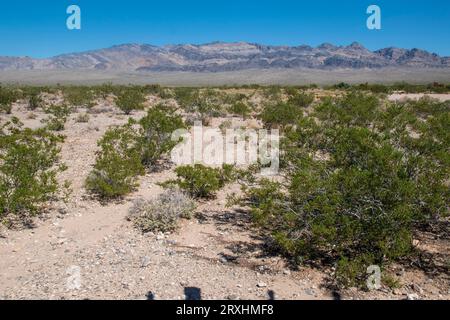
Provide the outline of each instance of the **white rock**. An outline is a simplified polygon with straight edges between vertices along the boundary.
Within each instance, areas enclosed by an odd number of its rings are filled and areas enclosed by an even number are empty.
[[[256,285],[258,286],[256,287],[263,288],[267,287],[267,284],[263,282],[260,282]]]

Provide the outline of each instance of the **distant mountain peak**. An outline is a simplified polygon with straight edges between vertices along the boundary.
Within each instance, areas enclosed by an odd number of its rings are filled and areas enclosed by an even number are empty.
[[[450,68],[450,57],[444,57],[416,48],[411,50],[393,47],[386,48],[375,51],[368,50],[360,42],[354,42],[347,46],[338,46],[328,43],[323,43],[315,48],[307,45],[291,46],[278,46],[244,42],[228,42],[217,41],[204,44],[179,44],[160,46],[148,44],[131,43],[116,45],[108,48],[77,53],[65,54],[46,59],[34,59],[27,57],[0,57],[0,70],[27,70],[31,69],[48,70],[67,70],[86,69],[140,71],[181,71],[208,72],[229,71],[251,69],[297,69],[302,68],[325,69],[348,68],[352,69],[365,68],[404,67]]]
[[[338,48],[334,45],[330,43],[323,43],[316,48],[320,49],[324,49],[326,50],[334,49]]]
[[[348,48],[361,49],[365,49],[365,48],[361,43],[357,42],[353,42],[348,46],[347,46]]]

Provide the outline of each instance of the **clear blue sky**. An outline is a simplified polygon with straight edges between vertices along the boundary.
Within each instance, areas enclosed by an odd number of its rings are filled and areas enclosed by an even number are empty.
[[[121,1],[101,0],[42,0],[17,1],[3,0],[0,4],[0,55],[14,55],[38,57],[46,57],[58,54],[101,48],[124,43],[146,43],[158,45],[178,43],[204,43],[214,41],[244,41],[278,45],[293,45],[306,44],[315,46],[325,41],[342,46],[357,40],[370,49],[394,46],[409,48],[419,47],[443,55],[450,56],[450,0],[343,0],[339,1],[313,0],[270,0],[132,0]],[[366,28],[366,10],[369,4],[378,4],[382,10],[382,31],[371,31]],[[82,31],[69,31],[66,27],[66,8],[71,4],[80,5],[82,12]]]

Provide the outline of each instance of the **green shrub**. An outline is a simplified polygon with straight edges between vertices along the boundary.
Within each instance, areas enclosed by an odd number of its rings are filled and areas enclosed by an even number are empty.
[[[143,165],[149,167],[155,164],[158,159],[172,150],[180,141],[173,141],[171,136],[174,131],[178,129],[186,128],[185,124],[180,116],[176,115],[172,109],[159,105],[147,111],[146,117],[141,118],[138,122],[139,126],[138,141],[141,151],[141,161]]]
[[[279,102],[275,104],[270,104],[265,107],[260,115],[261,120],[263,121],[265,126],[269,128],[279,126],[284,127],[293,124],[302,116],[303,110],[294,105],[290,103]]]
[[[116,104],[124,113],[128,115],[134,110],[140,110],[144,109],[145,96],[141,91],[135,88],[129,88],[124,90],[117,96],[116,100]]]
[[[16,101],[18,99],[18,95],[17,94],[14,90],[0,86],[0,110],[8,114],[10,114],[12,110],[12,103]]]
[[[34,130],[27,128],[22,128],[22,124],[15,118],[10,122],[4,124],[0,131],[0,220],[19,218],[24,223],[28,217],[38,213],[42,204],[56,196],[59,190],[56,178],[57,174],[65,169],[65,165],[59,164],[60,149],[58,145],[63,141],[62,137],[50,133],[44,128]]]
[[[289,103],[295,106],[300,108],[304,108],[308,107],[313,103],[314,99],[314,95],[298,91],[300,92],[291,92],[291,94],[288,100]]]
[[[43,123],[45,123],[47,128],[52,131],[60,131],[64,130],[66,121],[67,121],[67,118],[71,111],[70,108],[65,105],[53,105],[45,109],[45,112],[50,115],[48,118],[42,120]]]
[[[94,93],[91,87],[79,86],[69,86],[63,88],[65,102],[69,105],[73,107],[86,107],[91,103],[94,98]]]
[[[35,110],[39,108],[44,108],[44,102],[41,97],[40,94],[41,93],[34,93],[34,92],[29,96],[28,103],[28,109],[31,110]]]
[[[179,87],[174,89],[174,92],[175,98],[180,106],[184,108],[185,108],[194,104],[197,97],[199,93],[198,94],[198,89],[188,88]]]
[[[81,113],[83,114],[80,114],[76,117],[75,121],[78,123],[85,123],[89,122],[89,114],[85,113]]]
[[[196,207],[195,201],[181,191],[174,189],[167,189],[156,200],[146,201],[140,199],[134,203],[130,210],[127,218],[134,224],[134,226],[143,232],[166,232],[176,230],[178,221],[181,218],[189,219],[191,218]]]
[[[86,189],[102,198],[113,198],[122,196],[132,191],[137,185],[136,176],[144,173],[144,168],[141,162],[141,156],[137,141],[136,131],[129,124],[121,127],[117,127],[109,129],[98,143],[100,150],[97,154],[97,156],[93,171],[89,175],[86,181]]]
[[[273,238],[284,252],[298,261],[334,263],[337,267],[335,276],[336,284],[343,286],[364,285],[366,267],[373,264],[382,265],[408,257],[413,253],[412,238],[418,229],[448,214],[450,194],[447,186],[450,166],[449,146],[450,138],[449,132],[450,114],[448,109],[424,121],[417,119],[413,111],[404,106],[394,105],[383,108],[375,96],[352,92],[341,99],[326,100],[309,116],[298,119],[296,125],[287,129],[283,140],[284,150],[284,167],[286,180],[283,184],[267,181],[262,181],[246,190],[247,204],[251,206],[255,222],[271,233]],[[421,138],[412,137],[410,130],[417,131]]]
[[[242,102],[236,102],[229,108],[229,112],[237,116],[239,116],[245,119],[249,115],[251,111],[249,107],[246,103]]]
[[[97,155],[96,163],[93,170],[86,181],[86,188],[90,191],[104,198],[110,198],[122,196],[132,191],[136,186],[136,178],[139,174],[143,174],[146,167],[151,168],[164,155],[171,151],[179,141],[172,141],[171,136],[172,132],[185,126],[180,116],[174,115],[170,115],[162,106],[158,106],[150,109],[145,117],[138,121],[131,119],[126,125],[108,130],[99,142],[100,150]]]
[[[167,186],[171,186],[175,185],[186,192],[194,198],[210,198],[214,196],[216,192],[222,188],[227,182],[231,182],[235,179],[232,166],[224,165],[222,169],[208,167],[201,164],[196,164],[193,166],[190,165],[177,167],[175,171],[178,178],[175,180],[169,180],[162,185]]]

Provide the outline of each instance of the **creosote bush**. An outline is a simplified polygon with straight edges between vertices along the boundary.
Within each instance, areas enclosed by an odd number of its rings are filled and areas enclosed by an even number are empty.
[[[127,88],[122,91],[116,98],[116,103],[117,107],[121,109],[124,113],[128,115],[134,110],[140,110],[144,109],[145,96],[142,91],[135,88]]]
[[[88,123],[89,121],[89,114],[85,113],[81,113],[83,114],[79,114],[76,118],[75,121],[78,123]]]
[[[278,103],[266,105],[260,115],[260,117],[266,127],[270,128],[277,127],[283,127],[294,124],[301,116],[303,112],[302,108],[299,107],[289,102],[278,102]]]
[[[10,114],[12,110],[12,103],[16,101],[18,99],[18,95],[17,92],[12,89],[0,86],[0,111]]]
[[[150,167],[154,165],[158,159],[172,150],[180,141],[172,141],[172,133],[176,130],[186,128],[186,126],[181,117],[175,114],[173,109],[166,107],[162,105],[158,105],[148,110],[146,115],[137,122],[139,126],[138,133],[138,143],[141,150],[141,163],[147,167]]]
[[[93,100],[95,96],[94,91],[92,87],[84,86],[69,86],[61,88],[64,94],[65,102],[72,107],[86,107],[90,105]]]
[[[98,144],[100,148],[98,152],[94,169],[89,176],[86,182],[86,186],[87,190],[103,198],[113,198],[122,196],[132,191],[137,185],[137,177],[145,172],[145,169],[153,169],[157,161],[172,150],[179,141],[172,141],[171,137],[172,131],[186,127],[181,117],[169,113],[170,111],[161,106],[148,110],[147,115],[138,121],[131,119],[126,125],[108,130]]]
[[[239,101],[235,103],[230,106],[229,111],[230,112],[235,115],[244,118],[244,119],[248,117],[251,112],[251,110],[247,104],[243,102]]]
[[[0,221],[7,222],[17,220],[25,224],[29,217],[38,214],[43,204],[57,196],[60,189],[56,178],[58,173],[65,170],[65,166],[59,162],[60,158],[60,149],[59,144],[64,141],[62,136],[54,135],[44,128],[35,130],[24,128],[16,117],[9,121],[0,128]]]
[[[134,226],[143,232],[166,232],[176,230],[178,221],[180,218],[189,219],[191,218],[196,207],[195,201],[187,195],[179,190],[175,189],[167,189],[154,200],[147,201],[140,199],[134,202],[133,206],[131,207],[127,218],[134,224]]]
[[[45,110],[46,113],[49,114],[48,118],[42,120],[41,122],[45,123],[47,128],[52,131],[63,131],[65,127],[65,124],[67,120],[67,118],[71,112],[71,110],[68,106],[64,105],[54,105],[47,107]]]
[[[113,198],[122,196],[132,191],[137,185],[136,177],[144,173],[144,168],[141,162],[141,156],[137,141],[137,136],[131,125],[127,125],[120,127],[116,127],[109,129],[98,143],[99,149],[93,171],[89,175],[86,181],[86,189],[102,198]]]
[[[28,109],[33,111],[39,108],[44,108],[44,102],[42,98],[41,97],[39,92],[34,92],[32,93],[31,93],[28,99]]]
[[[364,286],[367,266],[372,265],[383,266],[393,261],[400,261],[414,253],[413,240],[416,231],[448,214],[450,199],[448,184],[450,163],[449,142],[449,121],[450,111],[449,107],[434,108],[426,107],[427,103],[418,109],[416,103],[381,105],[376,96],[351,91],[341,99],[326,99],[308,116],[299,116],[295,123],[284,131],[282,159],[285,181],[277,182],[262,180],[246,189],[246,203],[250,206],[256,223],[269,232],[282,250],[299,263],[316,262],[331,263],[336,267],[335,280],[339,286]],[[423,119],[417,118],[418,111]]]
[[[168,181],[162,184],[165,186],[171,186],[175,185],[181,189],[187,192],[194,198],[210,198],[214,196],[216,192],[222,188],[226,183],[234,181],[236,178],[236,172],[233,166],[224,164],[221,168],[213,168],[205,166],[201,164],[180,166],[175,169],[177,175],[177,179]]]

